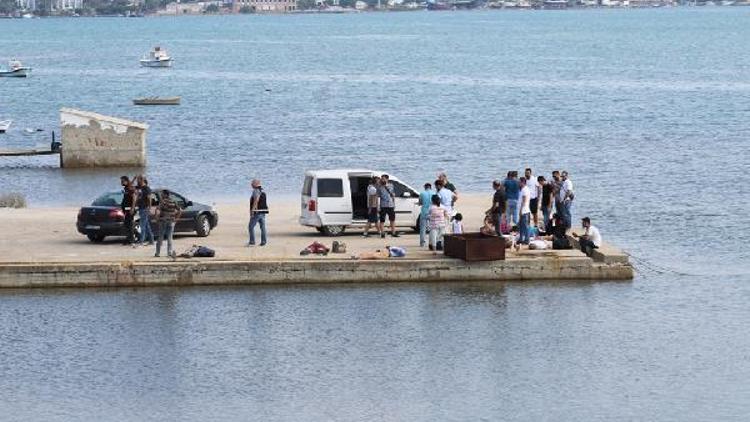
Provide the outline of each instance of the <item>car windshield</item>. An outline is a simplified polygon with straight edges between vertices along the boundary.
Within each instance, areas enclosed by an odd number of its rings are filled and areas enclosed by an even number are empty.
[[[103,195],[97,198],[92,204],[92,206],[118,206],[121,204],[123,195],[122,192],[111,192]]]

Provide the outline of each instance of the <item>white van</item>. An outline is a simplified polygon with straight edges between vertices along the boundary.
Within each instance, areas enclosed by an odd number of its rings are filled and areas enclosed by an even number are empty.
[[[372,177],[388,173],[369,170],[360,170],[340,169],[338,170],[318,170],[306,172],[301,195],[301,215],[299,221],[301,225],[314,227],[320,232],[330,236],[337,236],[349,227],[364,227],[367,222],[367,189]],[[396,197],[395,201],[396,227],[410,227],[418,231],[420,210],[417,191],[389,173],[389,180],[393,185]]]

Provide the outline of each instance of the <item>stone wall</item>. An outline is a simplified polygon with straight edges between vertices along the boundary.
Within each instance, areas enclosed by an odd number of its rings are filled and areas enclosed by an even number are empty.
[[[562,257],[552,256],[540,256],[500,261],[480,262],[466,262],[454,259],[417,260],[397,259],[367,261],[346,259],[313,260],[299,259],[279,261],[217,261],[196,258],[174,262],[33,263],[26,264],[0,263],[0,288],[55,287],[107,287],[201,285],[329,283],[433,282],[472,281],[574,280],[579,281],[629,280],[633,278],[633,267],[628,263],[603,264],[581,256]]]
[[[146,165],[146,132],[149,127],[145,124],[79,110],[64,108],[60,111],[62,143],[61,165],[66,168],[95,167],[142,167]]]

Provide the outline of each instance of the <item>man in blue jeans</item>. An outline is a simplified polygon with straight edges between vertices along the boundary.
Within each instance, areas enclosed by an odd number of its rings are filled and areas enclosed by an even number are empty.
[[[529,234],[531,213],[530,204],[530,190],[528,186],[525,177],[521,177],[519,180],[520,192],[521,197],[520,202],[519,236],[518,244],[523,244],[528,245],[530,240],[530,232]]]
[[[152,201],[151,196],[152,192],[149,186],[148,181],[142,174],[136,177],[137,183],[137,199],[136,203],[138,208],[140,227],[140,235],[139,244],[143,245],[146,239],[148,238],[148,245],[152,245],[154,242],[154,234],[150,222]]]
[[[512,227],[519,224],[519,206],[518,202],[520,190],[519,182],[516,178],[517,171],[509,171],[506,178],[503,182],[503,186],[505,191],[506,203],[506,220],[509,227]]]
[[[176,259],[176,252],[173,246],[173,235],[176,222],[181,216],[182,211],[178,205],[172,199],[169,191],[165,189],[161,192],[161,196],[157,213],[159,226],[155,257],[159,257],[161,249],[162,242],[165,238],[167,242],[167,253],[172,259]]]
[[[258,179],[252,179],[251,186],[253,190],[250,200],[250,207],[249,211],[250,215],[250,219],[248,227],[249,235],[249,239],[248,246],[255,245],[255,235],[254,230],[256,225],[260,225],[261,235],[261,241],[260,246],[267,245],[266,216],[269,212],[267,202],[266,195],[261,186],[261,181]]]
[[[424,191],[420,193],[418,203],[420,206],[420,216],[419,220],[420,222],[419,226],[420,232],[420,247],[424,247],[426,244],[426,232],[430,207],[432,203],[432,198],[435,194],[430,183],[424,183]]]
[[[575,195],[574,196],[573,184],[569,177],[568,171],[562,171],[561,176],[561,183],[559,195],[562,207],[561,211],[567,228],[571,228],[572,224],[572,214],[573,202]]]

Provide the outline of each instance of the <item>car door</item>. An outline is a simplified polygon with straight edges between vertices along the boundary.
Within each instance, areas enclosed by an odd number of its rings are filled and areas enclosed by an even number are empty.
[[[181,215],[176,224],[175,231],[182,232],[190,232],[195,230],[194,224],[197,214],[195,207],[184,197],[176,193],[172,193],[172,198],[182,211]]]
[[[151,201],[151,205],[150,220],[152,229],[156,235],[158,220],[155,210],[158,210],[160,195],[158,191],[152,191],[150,197]]]
[[[394,188],[394,192],[396,197],[395,201],[396,223],[397,225],[410,227],[415,225],[417,216],[419,212],[418,199],[418,193],[398,180],[390,180]]]

